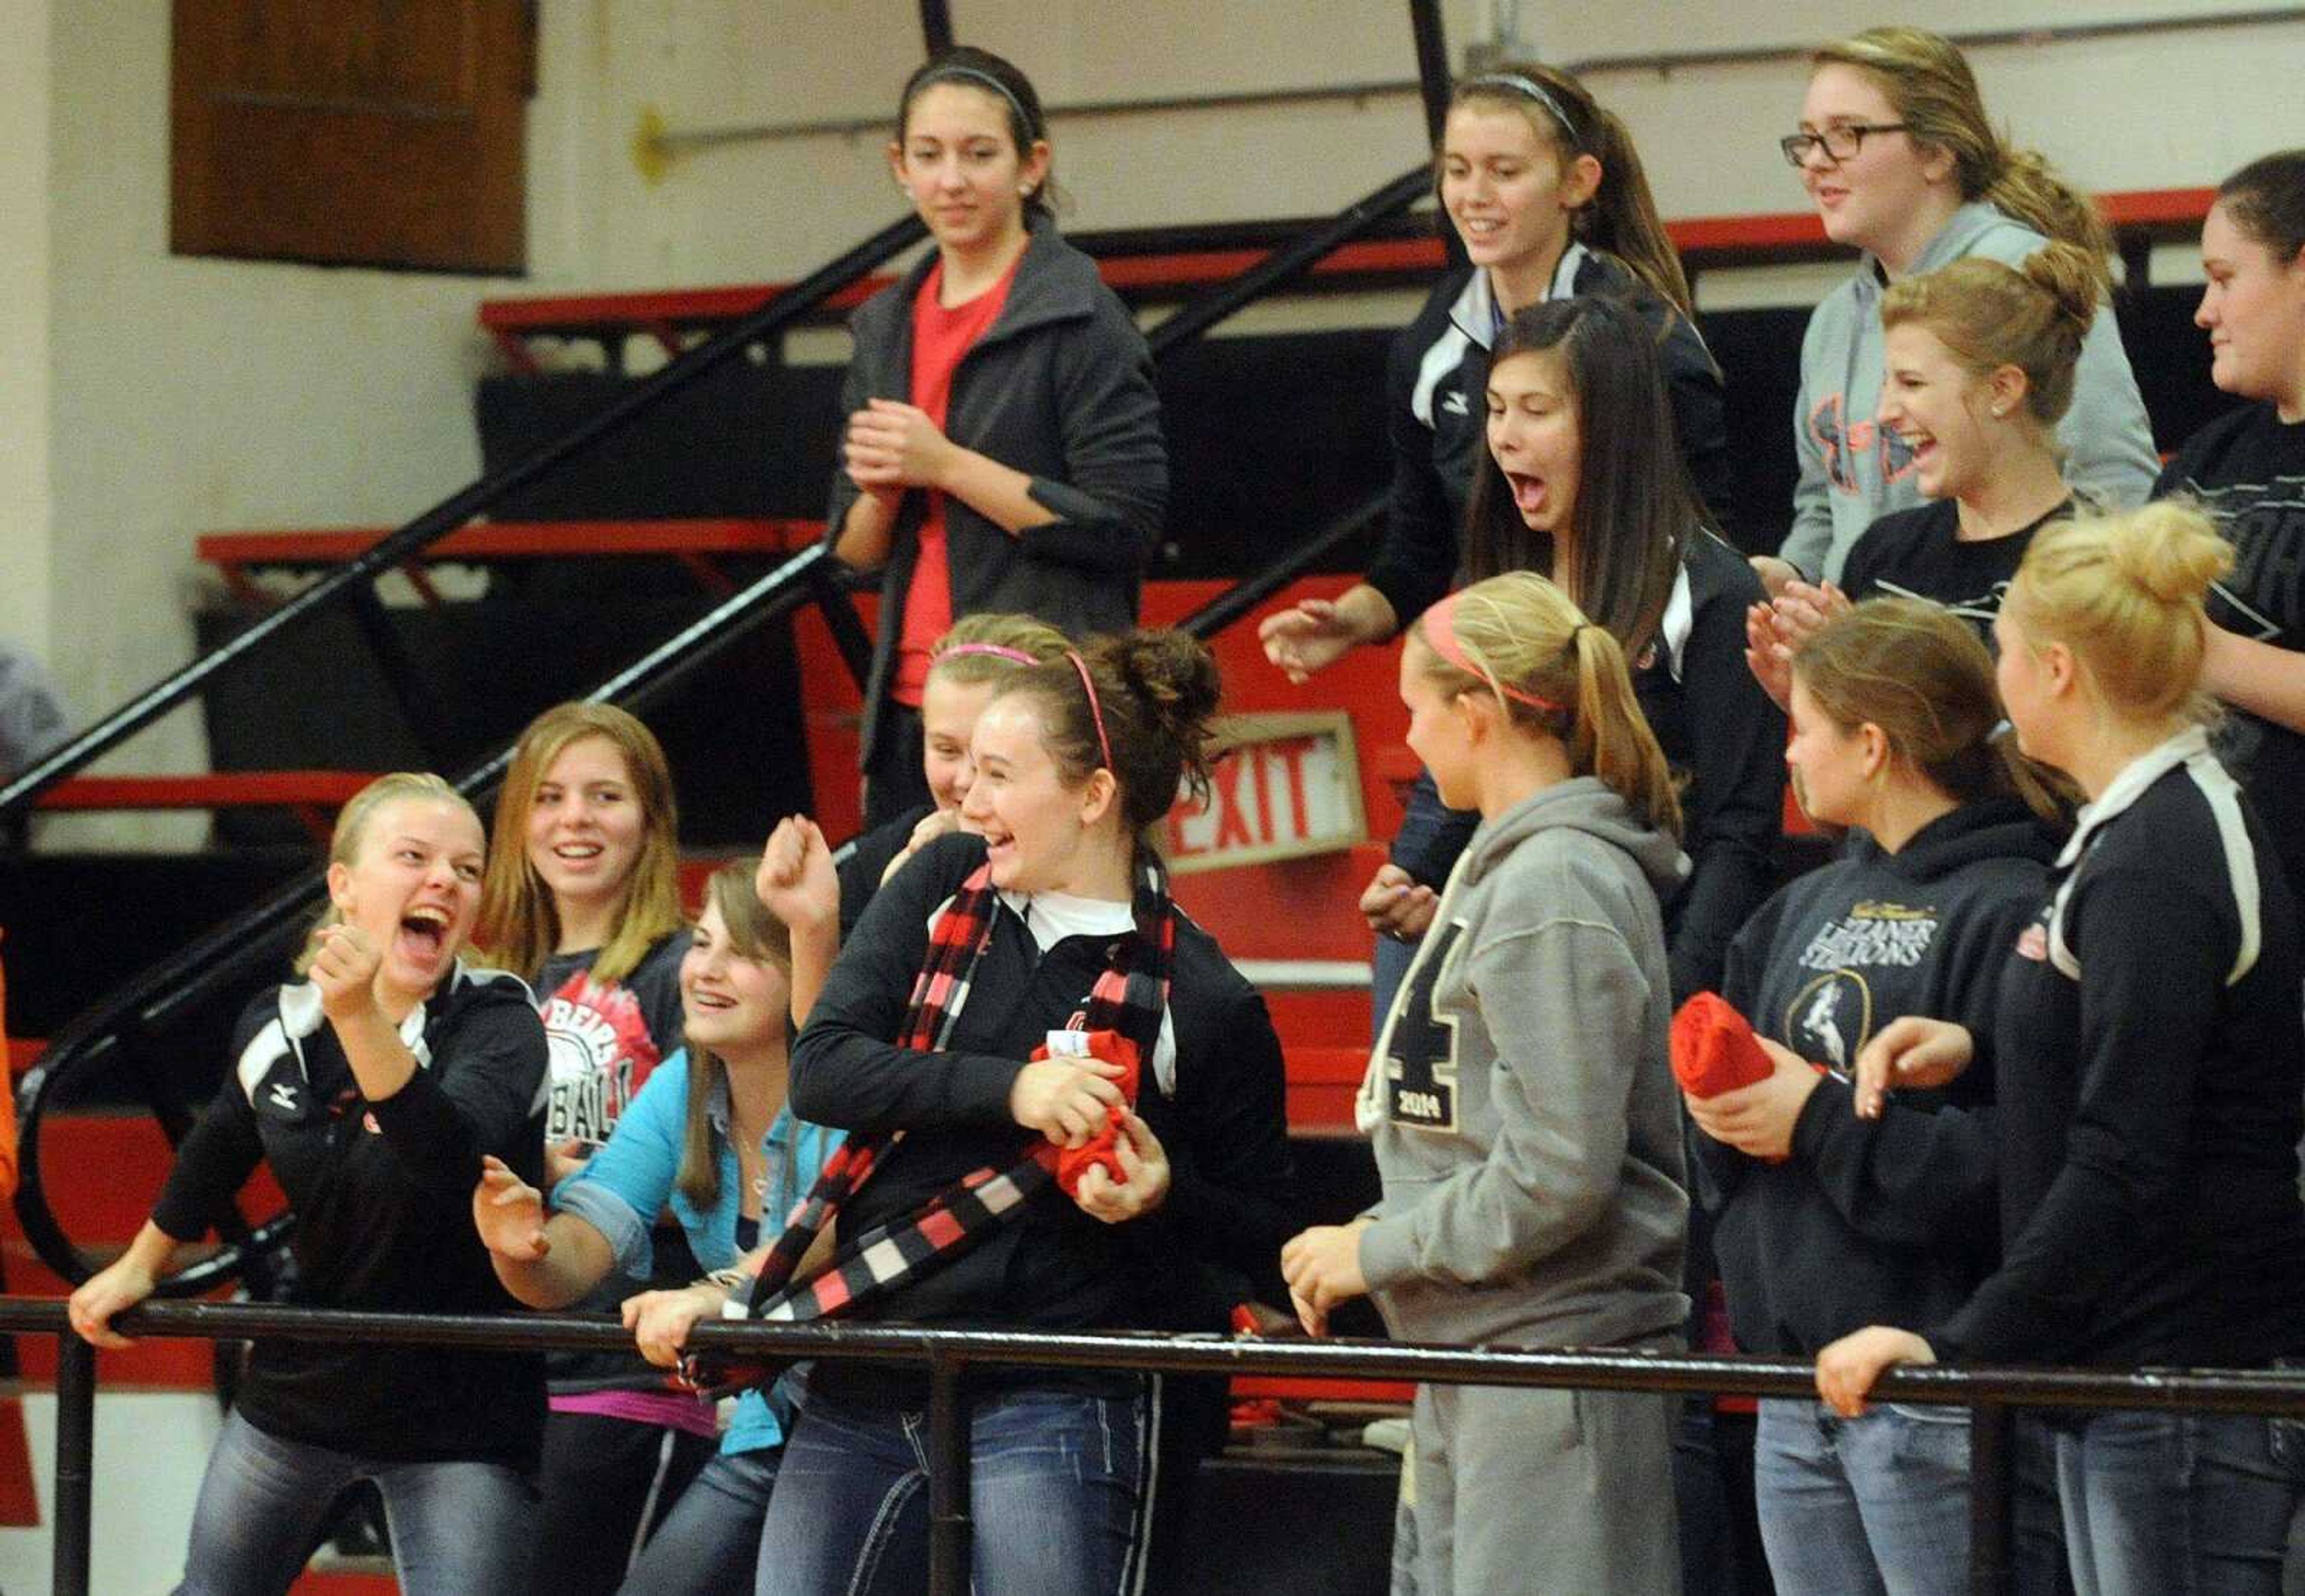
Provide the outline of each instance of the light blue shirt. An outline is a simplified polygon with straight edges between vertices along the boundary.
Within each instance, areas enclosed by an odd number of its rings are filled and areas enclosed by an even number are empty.
[[[654,1218],[669,1204],[696,1258],[709,1271],[734,1265],[742,1254],[736,1240],[743,1177],[729,1132],[730,1111],[726,1082],[719,1083],[707,1108],[719,1167],[718,1198],[709,1209],[701,1209],[676,1186],[685,1126],[689,1073],[685,1048],[664,1058],[619,1117],[610,1139],[551,1194],[552,1207],[586,1220],[608,1242],[621,1271],[645,1279],[651,1267],[650,1232]],[[774,1236],[792,1207],[812,1187],[825,1160],[842,1142],[843,1133],[796,1119],[781,1110],[762,1142],[766,1165],[761,1229],[763,1238]],[[755,1389],[740,1397],[721,1448],[728,1455],[775,1447],[784,1439],[779,1421],[761,1391]]]

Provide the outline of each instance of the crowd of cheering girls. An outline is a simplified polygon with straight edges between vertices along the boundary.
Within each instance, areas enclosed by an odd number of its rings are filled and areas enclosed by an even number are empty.
[[[566,704],[523,734],[489,827],[437,777],[384,777],[344,809],[327,868],[331,907],[291,980],[250,1004],[222,1084],[135,1242],[72,1297],[74,1326],[103,1346],[260,1160],[295,1207],[296,1300],[336,1308],[620,1312],[635,1349],[621,1358],[260,1344],[200,1489],[183,1591],[285,1592],[344,1487],[373,1481],[408,1592],[914,1592],[926,1579],[925,1383],[858,1364],[763,1371],[724,1409],[665,1380],[699,1318],[727,1312],[1042,1329],[1224,1330],[1238,1303],[1287,1304],[1307,1334],[1365,1295],[1401,1338],[1490,1346],[1736,1347],[1815,1361],[1816,1399],[1769,1399],[1746,1425],[1654,1394],[1419,1388],[1392,1552],[1397,1592],[1924,1592],[1968,1589],[1969,1437],[1964,1411],[1872,1400],[1882,1371],[1912,1362],[2267,1367],[2305,1351],[2305,150],[2266,156],[2224,181],[2203,231],[2200,326],[2232,409],[2159,464],[2109,302],[2108,239],[2088,198],[1995,131],[1957,49],[1893,26],[1820,47],[1784,154],[1858,270],[1814,312],[1801,351],[1795,522],[1773,556],[1735,552],[1722,383],[1626,127],[1566,72],[1508,64],[1458,84],[1434,159],[1436,198],[1466,254],[1396,343],[1384,379],[1394,477],[1382,543],[1363,582],[1263,619],[1268,660],[1299,683],[1359,647],[1394,646],[1420,782],[1361,906],[1376,935],[1375,1042],[1357,1104],[1382,1197],[1350,1224],[1297,1228],[1279,1043],[1262,997],[1174,902],[1150,829],[1205,772],[1221,682],[1200,643],[1133,627],[1169,478],[1151,364],[1131,318],[1053,225],[1051,149],[1031,81],[984,51],[945,51],[905,85],[889,163],[936,247],[857,313],[829,533],[837,556],[882,583],[863,748],[869,832],[844,854],[796,818],[681,914],[672,780],[653,735],[621,710]],[[2015,1542],[2020,1591],[2275,1592],[2305,1451],[2265,1418],[2162,1412],[2023,1421]],[[1082,1593],[1160,1588],[1195,1461],[1222,1431],[1222,1390],[1089,1369],[989,1374],[967,1390],[976,1588]],[[1690,998],[1756,1062],[1727,1085],[1678,1067]],[[1782,884],[1775,849],[1787,779],[1833,856]]]

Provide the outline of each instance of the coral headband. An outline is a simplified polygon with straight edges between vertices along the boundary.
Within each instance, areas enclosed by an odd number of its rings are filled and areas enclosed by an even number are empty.
[[[1025,666],[1040,663],[1033,655],[1020,649],[990,642],[962,642],[943,649],[935,656],[935,662],[966,656],[986,656],[1000,658]]]
[[[1479,679],[1505,698],[1541,710],[1561,713],[1566,707],[1498,679],[1493,673],[1473,664],[1454,632],[1455,614],[1462,594],[1454,592],[1425,610],[1423,619],[1423,633],[1425,642],[1441,658],[1461,672]]]
[[[1077,651],[1067,650],[1066,656],[1076,670],[1083,684],[1096,731],[1103,768],[1113,771],[1118,776],[1098,695],[1088,664]]]

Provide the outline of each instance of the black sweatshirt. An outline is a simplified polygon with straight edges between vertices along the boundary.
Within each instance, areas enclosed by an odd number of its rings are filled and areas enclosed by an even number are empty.
[[[380,1103],[364,1101],[312,984],[268,991],[247,1008],[234,1030],[235,1067],[183,1145],[152,1217],[159,1229],[179,1241],[197,1241],[261,1159],[268,1164],[294,1212],[295,1303],[328,1308],[435,1313],[514,1312],[472,1224],[470,1202],[485,1153],[501,1158],[532,1185],[541,1182],[547,1040],[528,989],[516,977],[458,966],[401,1030],[420,1066],[402,1089]],[[544,1417],[543,1360],[532,1355],[439,1348],[259,1342],[236,1404],[258,1428],[282,1438],[386,1460],[484,1459],[533,1470]]]
[[[2051,877],[2054,896],[2023,932],[2004,977],[1995,1021],[2004,1261],[1969,1303],[1928,1337],[1941,1355],[1960,1361],[2252,1366],[2305,1346],[2305,1210],[2298,1197],[2296,1146],[2305,1128],[2305,1044],[2295,914],[2265,829],[2195,728],[2132,762],[2088,810]]]
[[[908,810],[886,823],[857,836],[834,855],[839,894],[839,928],[843,945],[854,933],[890,862],[901,853],[920,822],[934,812],[934,804],[923,803]]]
[[[1486,378],[1495,327],[1494,302],[1484,272],[1466,267],[1446,276],[1389,349],[1385,410],[1393,464],[1383,540],[1365,580],[1384,595],[1403,627],[1450,590],[1463,565],[1462,537],[1472,480],[1485,447]],[[1565,258],[1552,293],[1615,294],[1629,299],[1655,331],[1680,452],[1693,487],[1714,525],[1731,528],[1731,471],[1722,375],[1695,326],[1619,264],[1579,248]]]
[[[1996,539],[1964,541],[1959,538],[1959,509],[1954,500],[1938,500],[1883,516],[1872,523],[1847,552],[1840,586],[1854,600],[1884,596],[1926,598],[1940,604],[1972,624],[1990,648],[1992,623],[2036,532],[2043,526],[2071,514],[2074,502],[2069,498],[2034,522]]]
[[[957,1260],[906,1285],[880,1315],[913,1321],[1067,1329],[1101,1327],[1218,1329],[1233,1296],[1214,1288],[1207,1266],[1272,1290],[1280,1244],[1294,1232],[1281,1053],[1263,1000],[1205,931],[1178,913],[1170,1013],[1175,1040],[1174,1094],[1161,1091],[1148,1059],[1136,1108],[1161,1142],[1172,1166],[1172,1189],[1156,1213],[1118,1227],[1093,1220],[1053,1186]],[[982,839],[957,834],[930,843],[880,889],[839,957],[794,1049],[790,1106],[802,1118],[849,1130],[907,1132],[837,1222],[843,1239],[903,1216],[977,1167],[1013,1166],[1038,1140],[1011,1118],[1008,1096],[1016,1075],[1049,1031],[1071,1026],[1108,962],[1106,938],[1069,936],[1045,952],[1005,898],[948,1052],[917,1052],[895,1043],[927,947],[930,920],[984,858]]]
[[[1714,1244],[1739,1346],[1753,1351],[1805,1355],[1867,1323],[1925,1324],[1957,1309],[1998,1260],[1989,1064],[1973,1066],[1944,1092],[1900,1092],[1881,1120],[1857,1119],[1847,1074],[1859,1050],[1891,1021],[1910,1014],[1948,1019],[1986,1033],[2014,939],[2039,906],[2058,837],[2016,799],[1991,799],[1962,806],[1922,828],[1892,856],[1858,832],[1841,858],[1779,891],[1731,945],[1722,993],[1763,1035],[1835,1072],[1820,1079],[1795,1125],[1791,1157],[1773,1166],[1696,1133],[1715,1218]]]
[[[2284,424],[2272,403],[2246,406],[2201,429],[2185,442],[2156,484],[2155,497],[2184,494],[2199,500],[2235,553],[2234,568],[2210,593],[2207,610],[2213,622],[2244,637],[2290,650],[2305,650],[2305,422]],[[2243,709],[2229,708],[2215,735],[2216,750],[2267,823],[2294,902],[2305,908],[2305,735]]]

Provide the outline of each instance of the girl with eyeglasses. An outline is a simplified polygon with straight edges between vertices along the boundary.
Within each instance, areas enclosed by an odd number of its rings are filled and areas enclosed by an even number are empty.
[[[1972,255],[2019,265],[2054,238],[2083,249],[2103,276],[2111,242],[2088,198],[2055,174],[2037,153],[2012,148],[1990,124],[1968,62],[1948,40],[1920,29],[1897,26],[1872,29],[1816,50],[1799,132],[1780,141],[1786,158],[1799,169],[1832,241],[1864,250],[1858,271],[1816,308],[1805,334],[1795,427],[1800,469],[1792,524],[1776,556],[1756,561],[1773,592],[1792,578],[1839,580],[1850,546],[1883,514],[1918,505],[1922,496],[1914,458],[1897,432],[1875,423],[1884,370],[1880,302],[1888,285]],[[2082,345],[2071,408],[2058,431],[2071,482],[2115,507],[2143,502],[2157,468],[2148,421],[2114,320],[2100,309]]]

